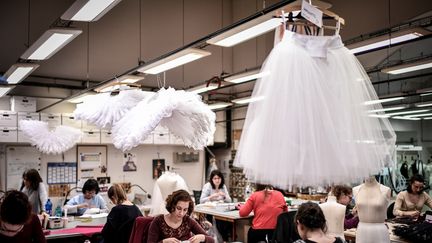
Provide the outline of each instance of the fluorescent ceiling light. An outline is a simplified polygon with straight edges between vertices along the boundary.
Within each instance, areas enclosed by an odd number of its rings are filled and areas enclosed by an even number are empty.
[[[367,116],[377,118],[389,118],[390,116],[389,115],[381,114],[370,114]]]
[[[139,81],[144,79],[144,77],[135,75],[124,75],[120,77],[111,81],[104,85],[103,85],[100,87],[95,88],[95,91],[100,92],[110,92],[119,89],[122,85],[126,85],[131,83],[135,83]],[[117,83],[118,83],[118,85],[114,85]]]
[[[85,101],[87,99],[93,96],[95,94],[91,93],[85,93],[83,94],[73,98],[69,99],[68,102],[73,103],[81,103]]]
[[[393,119],[408,120],[419,120],[422,118],[414,118],[402,116],[395,116],[391,118]]]
[[[368,111],[369,113],[382,112],[388,111],[399,110],[407,108],[407,106],[394,106],[396,107],[391,107],[379,109],[372,110]]]
[[[270,31],[274,29],[281,24],[281,18],[273,18],[273,14],[267,14],[247,22],[234,28],[227,31],[208,40],[207,39],[207,43],[220,46],[229,47],[233,46],[263,34]]]
[[[157,74],[162,72],[173,68],[193,61],[203,57],[211,55],[211,52],[205,51],[200,49],[192,48],[188,48],[155,62],[144,66],[137,70],[140,72],[150,74]]]
[[[209,91],[218,88],[218,84],[212,83],[208,84],[210,85],[205,84],[193,87],[187,90],[189,92],[195,93],[197,94]]]
[[[421,37],[421,36],[429,34],[430,32],[422,28],[411,28],[413,29],[408,29],[401,31],[391,33],[391,38],[386,34],[376,37],[363,41],[347,46],[353,54],[375,49],[382,47],[404,42]]]
[[[432,101],[428,102],[417,103],[414,105],[417,107],[425,107],[432,106]]]
[[[432,68],[432,59],[428,59],[428,60],[419,61],[417,62],[409,63],[398,65],[383,69],[380,71],[382,72],[390,74],[399,74],[416,71],[425,69]]]
[[[122,0],[76,0],[69,8],[61,17],[61,19],[76,21],[84,21],[88,22],[92,21],[96,21],[102,17],[106,13]]]
[[[411,115],[407,115],[407,117],[421,117],[428,116],[432,116],[432,113],[426,113],[424,114],[419,114]]]
[[[8,93],[12,88],[13,87],[0,87],[0,97],[2,97]]]
[[[389,113],[385,115],[394,116],[401,115],[412,114],[426,112],[430,111],[430,109],[425,109],[421,110],[415,110],[402,112],[390,113]]]
[[[245,82],[251,80],[257,79],[265,76],[269,74],[269,72],[265,72],[261,73],[259,69],[255,70],[249,71],[246,72],[234,75],[224,78],[224,80],[233,83],[240,83]]]
[[[232,103],[224,102],[215,102],[217,103],[208,104],[208,105],[211,110],[215,110],[223,108],[234,105]]]
[[[422,119],[426,120],[431,120],[432,118],[432,117],[426,117]]]
[[[41,60],[48,59],[77,36],[83,32],[81,30],[71,29],[63,29],[57,28],[55,29],[50,29],[45,32],[42,36],[27,49],[21,57],[23,59],[37,60]]]
[[[232,100],[232,102],[236,103],[237,104],[244,104],[251,103],[256,101],[263,100],[264,98],[264,96],[259,96],[257,97],[248,97],[240,98]]]
[[[6,81],[10,84],[15,84],[20,82],[26,78],[29,74],[39,67],[39,65],[38,64],[26,63],[19,63],[12,65],[9,69],[5,74]]]
[[[364,102],[365,105],[369,105],[388,102],[399,100],[405,99],[405,97],[393,97],[391,98],[386,98],[377,100],[373,100]]]

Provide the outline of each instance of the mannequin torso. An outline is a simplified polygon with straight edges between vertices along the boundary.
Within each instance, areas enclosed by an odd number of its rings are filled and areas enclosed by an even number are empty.
[[[329,196],[326,202],[319,205],[321,208],[324,214],[326,221],[328,229],[327,234],[332,236],[344,238],[344,220],[345,216],[346,206],[343,205],[336,202],[336,197],[334,196]]]

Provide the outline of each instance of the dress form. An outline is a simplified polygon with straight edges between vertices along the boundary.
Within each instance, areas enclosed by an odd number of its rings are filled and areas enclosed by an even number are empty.
[[[358,210],[359,222],[356,235],[356,243],[370,243],[379,242],[383,243],[390,242],[388,229],[384,223],[386,216],[388,201],[391,190],[387,187],[380,184],[376,181],[375,177],[370,177],[362,184],[356,188],[355,192],[356,202],[356,206]]]
[[[328,196],[327,202],[323,203],[319,205],[323,212],[326,220],[327,226],[327,234],[331,236],[338,237],[344,239],[344,220],[345,216],[346,206],[341,204],[337,203],[336,198],[335,196]]]

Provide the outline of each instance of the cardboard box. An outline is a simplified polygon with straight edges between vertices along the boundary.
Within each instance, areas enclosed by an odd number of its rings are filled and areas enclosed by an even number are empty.
[[[61,125],[61,114],[59,113],[40,113],[40,120],[48,123],[48,125],[50,128],[54,128],[60,125]]]
[[[97,129],[93,130],[82,130],[82,134],[83,132],[81,143],[87,143],[96,144],[100,144],[101,142],[101,134],[100,130],[96,130]]]
[[[17,127],[0,127],[0,142],[11,142],[16,143],[17,141]]]
[[[80,120],[76,120],[73,114],[74,113],[62,113],[61,115],[62,125],[68,126],[80,129],[82,128],[82,121]]]
[[[36,98],[31,97],[13,96],[12,96],[10,100],[11,106],[11,110],[17,112],[36,112],[37,109],[36,108],[37,103]]]
[[[31,143],[28,137],[20,130],[18,130],[17,135],[17,141],[20,143]]]
[[[22,120],[35,120],[39,121],[40,120],[40,116],[39,113],[23,112],[18,112],[18,128],[20,128],[20,126],[19,122]]]
[[[101,132],[101,143],[104,144],[112,144],[112,142],[111,131],[103,130]]]
[[[0,127],[17,127],[17,112],[11,111],[1,110],[0,113]]]

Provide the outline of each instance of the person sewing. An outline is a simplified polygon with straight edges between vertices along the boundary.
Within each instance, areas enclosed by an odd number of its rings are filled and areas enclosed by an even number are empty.
[[[228,203],[232,201],[226,186],[225,183],[224,177],[221,171],[217,170],[213,170],[210,175],[209,180],[204,186],[203,186],[199,204],[200,203],[204,203],[210,201],[222,201]]]
[[[118,184],[113,184],[108,191],[108,196],[111,201],[115,205],[111,210],[107,218],[107,221],[102,230],[102,235],[104,239],[104,243],[108,243],[112,242],[119,243],[128,243],[135,220],[138,216],[142,216],[142,214],[138,207],[129,201],[125,192],[122,187]]]
[[[99,209],[99,212],[108,211],[108,209],[105,200],[98,194],[100,190],[98,183],[95,179],[88,179],[84,184],[82,190],[82,194],[77,195],[68,201],[64,208],[68,210],[68,213],[72,213],[72,214],[76,213],[80,215],[84,214],[88,209],[95,208]]]
[[[48,197],[47,193],[46,188],[40,175],[36,169],[29,169],[23,173],[23,181],[22,186],[20,190],[21,191],[28,196],[29,201],[32,206],[32,211],[36,214],[40,214],[45,211],[43,206],[46,204]]]
[[[22,192],[21,192],[15,190],[6,192],[0,207],[0,242],[17,243],[25,242],[42,243],[46,242],[39,219],[36,214],[32,213],[32,207],[27,196]]]
[[[393,211],[394,216],[404,217],[408,217],[417,218],[420,214],[424,205],[426,205],[432,209],[432,199],[427,193],[423,191],[424,187],[424,180],[422,176],[417,174],[410,178],[410,182],[406,190],[399,193],[396,198]]]
[[[182,241],[188,241],[191,243],[206,242],[213,243],[214,239],[206,234],[206,233],[196,221],[190,216],[192,213],[194,208],[194,204],[191,197],[187,191],[183,190],[176,190],[166,198],[166,209],[169,213],[164,215],[164,214],[159,215],[154,218],[149,228],[147,243],[154,243],[158,242],[167,243],[179,243]]]
[[[345,213],[344,224],[344,229],[347,229],[356,228],[359,222],[358,216],[357,213],[357,209],[355,208],[350,212],[349,208],[348,210],[348,205],[349,205],[352,199],[352,191],[351,187],[343,185],[337,185],[332,188],[332,193],[336,198],[337,203],[347,206]]]

